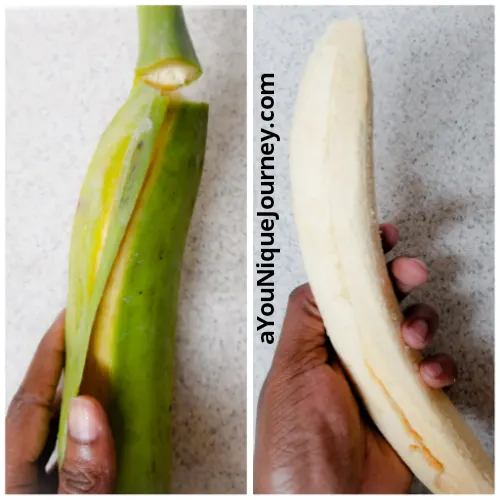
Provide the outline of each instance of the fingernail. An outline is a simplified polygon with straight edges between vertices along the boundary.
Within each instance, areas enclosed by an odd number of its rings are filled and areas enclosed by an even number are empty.
[[[420,269],[426,272],[430,271],[429,270],[425,263],[419,259],[415,258],[411,258],[412,261],[419,266]]]
[[[421,319],[416,319],[412,321],[408,325],[414,335],[418,337],[418,339],[424,343],[426,342],[429,333],[429,329],[428,325],[426,321]]]
[[[430,362],[426,364],[425,363],[424,369],[430,377],[434,378],[438,378],[443,372],[444,371],[442,365],[438,362]]]
[[[91,403],[84,399],[78,397],[71,400],[70,404],[68,422],[68,431],[72,438],[82,443],[89,443],[96,440],[98,433],[98,428],[96,423],[92,417],[92,412]]]

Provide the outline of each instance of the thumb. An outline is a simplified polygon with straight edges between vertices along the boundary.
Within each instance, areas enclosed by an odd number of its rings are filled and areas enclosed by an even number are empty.
[[[73,399],[70,403],[68,422],[68,435],[65,455],[63,464],[59,472],[59,494],[108,494],[113,493],[116,467],[115,454],[111,431],[107,417],[101,405],[93,398],[86,396],[80,396]]]
[[[294,290],[290,295],[281,333],[273,361],[273,368],[281,370],[286,367],[286,371],[296,373],[305,371],[325,363],[328,358],[327,339],[324,325],[309,284],[305,283]]]

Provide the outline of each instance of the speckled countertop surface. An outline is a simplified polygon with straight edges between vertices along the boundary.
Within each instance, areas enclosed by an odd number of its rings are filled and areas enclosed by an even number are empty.
[[[6,85],[7,127],[6,223],[7,279],[6,395],[9,402],[21,379],[41,336],[65,302],[71,224],[83,178],[101,133],[128,94],[135,68],[137,28],[134,8],[116,9],[79,9],[9,10],[6,17],[7,81]],[[210,120],[204,173],[185,252],[179,317],[174,415],[174,492],[243,493],[246,489],[246,293],[244,276],[246,255],[246,13],[243,8],[215,9],[188,8],[185,15],[206,74],[188,93],[210,103]]]
[[[460,378],[450,394],[488,450],[493,456],[494,295],[493,239],[494,195],[494,110],[493,9],[489,7],[286,7],[259,7],[254,12],[254,87],[259,93],[261,73],[275,73],[275,131],[283,137],[276,151],[275,202],[281,218],[276,230],[276,245],[282,250],[277,260],[275,314],[279,332],[289,291],[306,280],[290,208],[288,168],[288,136],[298,84],[307,57],[316,41],[335,18],[360,17],[364,24],[371,64],[374,90],[376,183],[380,221],[395,223],[400,230],[401,240],[396,252],[420,256],[430,267],[431,277],[428,283],[412,295],[411,301],[426,301],[440,311],[441,327],[431,350],[449,352],[459,364]],[[254,405],[271,361],[274,348],[260,342],[254,330]],[[255,162],[255,205],[259,201],[258,185],[260,172]],[[260,128],[259,116],[255,114],[255,134]],[[259,158],[259,144],[255,143],[255,159]],[[261,101],[255,94],[255,104]]]

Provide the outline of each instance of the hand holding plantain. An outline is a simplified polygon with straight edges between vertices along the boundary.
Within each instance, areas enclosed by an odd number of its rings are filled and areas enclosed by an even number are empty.
[[[64,314],[60,314],[40,343],[24,380],[13,399],[6,418],[6,493],[19,494],[53,493],[68,494],[100,494],[113,493],[115,474],[115,456],[113,440],[107,417],[100,404],[93,398],[86,396],[80,396],[72,400],[69,413],[67,450],[63,464],[59,471],[56,466],[48,472],[44,470],[55,447],[61,400],[61,395],[56,391],[62,372],[65,352],[64,347]]]
[[[306,493],[337,494],[358,493],[362,494],[407,493],[413,476],[389,444],[376,429],[358,400],[330,343],[309,285],[302,285],[291,294],[281,334],[272,365],[260,394],[257,416],[256,439],[254,466],[254,493],[302,494]],[[438,326],[438,314],[427,304],[416,304],[406,309],[401,334],[406,346],[419,351],[427,346]],[[388,264],[395,291],[400,299],[427,279],[428,272],[423,262],[406,257],[398,257]],[[456,371],[455,364],[449,356],[442,354],[425,359],[420,365],[420,375],[427,385],[434,388],[442,388],[454,382]],[[398,241],[398,232],[394,226],[387,224],[381,226],[383,248],[388,252]]]
[[[101,136],[83,183],[73,223],[68,275],[68,297],[65,319],[58,319],[41,344],[26,378],[11,406],[7,420],[8,439],[7,490],[13,492],[56,491],[52,475],[47,476],[44,469],[54,446],[58,421],[59,492],[167,493],[170,489],[172,445],[171,408],[178,293],[183,252],[202,174],[208,119],[208,104],[183,98],[180,89],[201,77],[202,70],[189,34],[181,6],[161,5],[137,7],[139,41],[137,62],[130,93]],[[63,398],[56,398],[55,393],[64,361],[65,368]]]

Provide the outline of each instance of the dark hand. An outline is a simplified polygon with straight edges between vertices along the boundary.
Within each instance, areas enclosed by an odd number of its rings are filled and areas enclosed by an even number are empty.
[[[64,314],[60,314],[40,343],[24,380],[9,406],[6,421],[6,492],[19,494],[36,493],[112,493],[115,473],[115,457],[112,437],[107,418],[103,409],[95,399],[85,396],[74,398],[71,402],[68,423],[68,439],[65,459],[61,468],[46,472],[45,468],[55,446],[61,398],[57,393],[57,387],[62,372],[64,360]]]
[[[310,288],[306,283],[292,292],[272,365],[261,391],[257,413],[256,444],[254,462],[254,493],[406,493],[411,485],[411,473],[377,430],[358,402],[328,339]],[[438,315],[432,308],[424,304],[416,304],[406,310],[402,333],[405,344],[414,349],[422,349],[428,345],[438,326]],[[400,300],[415,287],[425,282],[428,277],[427,267],[419,261],[406,257],[400,257],[387,264]],[[454,382],[456,374],[455,364],[449,356],[442,354],[425,359],[420,366],[420,374],[427,384],[435,388],[442,388]],[[388,252],[398,241],[398,232],[394,226],[388,224],[380,226],[384,248]]]

